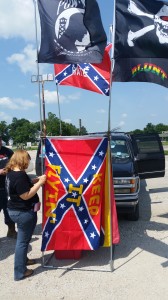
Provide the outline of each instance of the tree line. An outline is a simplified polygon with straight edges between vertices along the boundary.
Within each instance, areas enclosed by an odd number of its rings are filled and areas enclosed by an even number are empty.
[[[7,144],[11,138],[12,139],[14,144],[24,144],[28,142],[34,143],[40,140],[40,135],[42,135],[40,121],[36,122],[30,122],[29,120],[22,118],[23,119],[18,119],[14,117],[11,124],[7,124],[6,121],[1,121],[0,124],[0,134],[2,135],[3,139]],[[60,122],[59,118],[57,118],[55,114],[49,112],[47,117],[46,120],[46,135],[53,136],[59,136],[60,134]],[[83,126],[82,125],[79,129],[72,124],[61,121],[61,125],[62,135],[65,136],[79,135],[83,135],[87,134],[87,129]]]
[[[17,144],[24,144],[28,142],[35,143],[39,141],[41,133],[40,127],[40,122],[31,122],[23,118],[22,119],[18,119],[14,117],[11,124],[7,124],[4,120],[0,122],[0,133],[3,137],[3,139],[7,144],[12,137],[15,146]],[[55,114],[49,112],[46,121],[46,135],[51,136],[60,136],[60,122],[59,118],[57,118]],[[88,130],[82,125],[79,129],[72,124],[61,121],[61,128],[63,136],[82,135],[86,135]],[[168,131],[168,126],[161,123],[154,125],[149,122],[143,130],[137,129],[130,132],[135,134],[150,133],[156,133],[160,134],[164,131]]]
[[[160,134],[165,131],[168,131],[168,125],[164,125],[163,123],[160,123],[156,125],[151,124],[153,123],[148,123],[144,128],[143,130],[137,129],[134,130],[130,132],[132,133],[135,134],[152,133],[156,133]]]

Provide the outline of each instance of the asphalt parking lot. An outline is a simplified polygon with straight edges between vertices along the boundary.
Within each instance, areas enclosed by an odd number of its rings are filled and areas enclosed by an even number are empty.
[[[140,201],[140,219],[136,222],[126,220],[123,216],[119,216],[119,225],[121,240],[120,244],[115,248],[114,255],[114,271],[111,273],[109,262],[110,256],[110,252],[109,248],[101,248],[95,252],[91,251],[84,252],[80,260],[57,260],[54,255],[46,268],[42,268],[41,261],[42,254],[40,250],[41,244],[41,211],[39,214],[38,224],[30,246],[29,258],[36,258],[38,263],[33,267],[35,272],[34,276],[17,283],[13,281],[13,265],[15,241],[6,237],[6,233],[7,229],[3,222],[3,214],[0,215],[0,298],[16,300],[23,299],[52,299],[53,297],[57,299],[107,299],[112,300],[129,299],[145,299],[164,300],[168,299],[168,157],[166,157],[166,174],[164,178],[150,179],[141,181]],[[46,252],[44,258],[51,258],[50,253]],[[69,271],[67,268],[72,266],[77,269]],[[36,152],[31,152],[32,161]]]

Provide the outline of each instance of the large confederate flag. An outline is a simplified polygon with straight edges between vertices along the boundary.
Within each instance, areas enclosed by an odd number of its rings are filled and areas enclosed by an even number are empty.
[[[46,168],[47,182],[44,188],[43,226],[42,245],[42,251],[51,250],[95,250],[103,243],[100,237],[102,229],[102,208],[105,209],[103,203],[105,195],[105,177],[107,150],[108,141],[106,137],[87,138],[85,137],[75,138],[60,137],[56,138],[46,138]]]

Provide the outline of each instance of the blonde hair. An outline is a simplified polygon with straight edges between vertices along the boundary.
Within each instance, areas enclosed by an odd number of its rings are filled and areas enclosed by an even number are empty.
[[[5,168],[6,173],[10,172],[12,170],[16,167],[17,167],[21,170],[23,171],[24,170],[28,168],[29,162],[31,159],[30,155],[29,154],[26,150],[18,149],[20,150],[16,150],[10,159]]]

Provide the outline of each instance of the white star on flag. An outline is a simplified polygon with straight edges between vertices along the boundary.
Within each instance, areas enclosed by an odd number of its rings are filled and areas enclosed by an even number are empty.
[[[88,66],[87,65],[84,69],[84,71],[89,71],[90,67]]]
[[[105,90],[106,95],[109,91],[109,88],[108,88],[106,89]]]
[[[89,222],[88,219],[85,219],[84,222],[84,224],[87,224]]]
[[[53,152],[49,152],[49,156],[53,157],[54,155],[54,153]]]
[[[70,180],[67,178],[65,178],[64,181],[68,183]]]
[[[60,204],[60,208],[64,209],[66,206],[64,204]]]
[[[45,236],[48,240],[49,233],[47,232],[45,232]]]
[[[72,192],[72,196],[75,198],[77,194],[76,192]]]
[[[94,164],[92,167],[92,170],[95,170],[97,168]]]
[[[99,154],[101,156],[103,156],[104,152],[102,151],[100,151]]]
[[[83,178],[83,182],[86,183],[89,181],[86,177],[84,180]]]
[[[64,72],[64,76],[68,75],[66,74],[68,73]]]
[[[79,211],[83,211],[85,209],[83,207],[79,207]]]
[[[90,237],[94,239],[95,235],[96,236],[94,232],[92,233],[90,233]]]
[[[94,79],[94,81],[97,81],[99,79],[98,76],[95,76]]]

